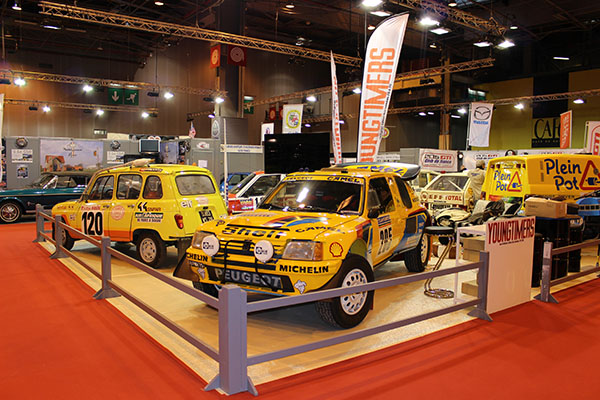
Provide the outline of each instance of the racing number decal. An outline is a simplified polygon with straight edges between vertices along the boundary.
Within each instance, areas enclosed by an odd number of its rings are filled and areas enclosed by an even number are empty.
[[[83,232],[88,235],[95,236],[101,236],[103,233],[103,215],[102,211],[86,211],[82,213],[82,224]]]
[[[384,228],[379,231],[380,235],[380,245],[378,251],[378,255],[380,255],[386,252],[390,249],[392,241],[392,227],[390,226],[385,228]]]

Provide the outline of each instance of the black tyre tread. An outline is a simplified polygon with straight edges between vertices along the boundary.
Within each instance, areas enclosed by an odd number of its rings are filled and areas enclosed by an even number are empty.
[[[430,240],[423,234],[419,243],[415,248],[405,253],[404,259],[405,265],[408,271],[416,273],[425,271],[425,265],[422,264],[421,259],[421,247],[423,239]]]
[[[333,303],[330,301],[316,301],[315,306],[316,310],[323,321],[335,327],[340,328],[342,327],[335,321],[333,314],[332,307]]]
[[[66,240],[65,241],[61,246],[67,250],[71,250],[74,246],[75,241],[69,234],[69,233],[65,231]],[[56,232],[54,222],[52,225],[52,237],[56,242]]]

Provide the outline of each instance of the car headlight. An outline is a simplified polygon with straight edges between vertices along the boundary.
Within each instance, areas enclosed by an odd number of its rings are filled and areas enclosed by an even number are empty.
[[[213,233],[201,231],[195,231],[192,241],[192,247],[202,250],[205,253],[210,256],[214,255],[218,252],[219,248],[219,242],[217,238]]]
[[[286,246],[282,258],[286,259],[301,260],[322,260],[323,256],[323,248],[321,242],[304,241],[300,241],[292,240]]]

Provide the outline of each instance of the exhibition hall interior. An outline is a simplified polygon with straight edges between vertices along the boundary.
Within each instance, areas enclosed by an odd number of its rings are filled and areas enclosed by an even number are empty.
[[[598,363],[600,322],[600,8],[596,0],[122,0],[88,1],[4,0],[0,2],[1,27],[0,98],[0,244],[2,254],[0,356],[0,384],[4,399],[80,398],[386,399],[407,396],[417,399],[598,398],[600,387],[593,366]]]

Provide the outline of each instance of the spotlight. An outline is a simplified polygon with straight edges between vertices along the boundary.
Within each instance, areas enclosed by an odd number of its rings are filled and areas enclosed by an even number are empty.
[[[585,100],[581,98],[576,98],[578,99],[573,100],[573,103],[578,104],[584,104],[585,102]]]
[[[156,1],[153,3],[157,6],[163,6],[164,4],[164,2],[160,1]]]
[[[466,114],[467,110],[464,108],[460,108],[456,111],[458,111],[458,113],[462,114]]]
[[[216,118],[215,117],[214,113],[210,113],[208,116],[208,118],[212,119]]]
[[[352,92],[356,94],[360,94],[361,92],[361,88],[357,87],[357,88],[352,89]]]
[[[362,3],[363,6],[366,7],[372,8],[373,7],[379,6],[382,2],[382,0],[363,0]]]
[[[514,108],[521,110],[525,108],[524,107],[523,103],[518,103],[514,105]]]
[[[20,4],[19,1],[15,1],[12,7],[13,10],[17,11],[21,11],[22,9]]]
[[[60,30],[61,28],[59,24],[52,22],[43,21],[41,26],[46,29],[56,30]]]
[[[26,85],[26,81],[21,77],[17,77],[19,78],[15,78],[14,83],[16,85],[21,87]]]
[[[83,91],[86,93],[88,93],[92,91],[93,89],[93,87],[87,84],[86,83],[83,87]]]
[[[144,111],[143,113],[142,111],[142,115],[141,113],[142,118],[148,118],[149,116],[149,114],[148,113]]]
[[[345,124],[345,121],[342,119],[340,119],[339,122],[341,124]]]
[[[427,27],[439,25],[439,21],[436,20],[428,16],[422,18],[420,18],[422,19],[418,22],[422,25]]]
[[[173,93],[168,91],[166,92],[165,92],[163,96],[164,96],[165,99],[170,99],[174,97]]]
[[[503,49],[509,48],[515,46],[514,42],[511,41],[507,39],[504,40],[504,41],[499,44],[498,43],[498,47],[502,48]]]
[[[370,14],[380,17],[386,17],[391,15],[391,13],[383,10],[379,10],[375,11],[371,11]]]
[[[452,118],[458,119],[462,118],[458,115],[452,114],[450,115],[451,117]]]
[[[559,56],[554,56],[553,58],[554,60],[569,61],[570,59],[569,57]]]
[[[294,2],[290,2],[288,3],[283,7],[290,9],[294,9],[295,7],[293,3]]]
[[[98,116],[102,116],[104,114],[104,110],[100,109],[97,109],[96,111],[96,115]]]
[[[305,125],[304,126],[308,128],[312,127],[311,126],[311,124],[309,123],[305,123]]]
[[[517,30],[518,28],[518,26],[516,25],[511,25],[510,28],[512,30]]]
[[[309,102],[316,102],[317,100],[317,99],[314,95],[310,95],[306,97],[306,100]]]
[[[376,27],[373,25],[369,25],[367,29],[371,31],[374,30],[375,30]]]
[[[437,48],[437,44],[435,42],[431,42],[433,43],[430,43],[429,47],[435,49]]]
[[[425,112],[419,112],[418,115],[421,116],[425,116],[428,114]]]
[[[451,2],[448,2],[448,7],[456,7],[458,5],[457,2],[453,1],[449,1]]]
[[[216,97],[214,100],[215,103],[220,104],[224,102],[225,100],[224,98],[220,97]]]
[[[438,35],[443,35],[448,33],[451,31],[447,28],[441,27],[437,27],[439,28],[436,28],[429,31]]]
[[[43,112],[47,113],[51,111],[51,109],[48,105],[44,105],[42,109],[43,111]]]
[[[492,43],[486,40],[482,40],[478,42],[476,42],[475,41],[474,46],[482,48],[484,47],[488,47],[492,45]]]
[[[427,114],[430,115],[434,115],[434,112],[428,111]]]

